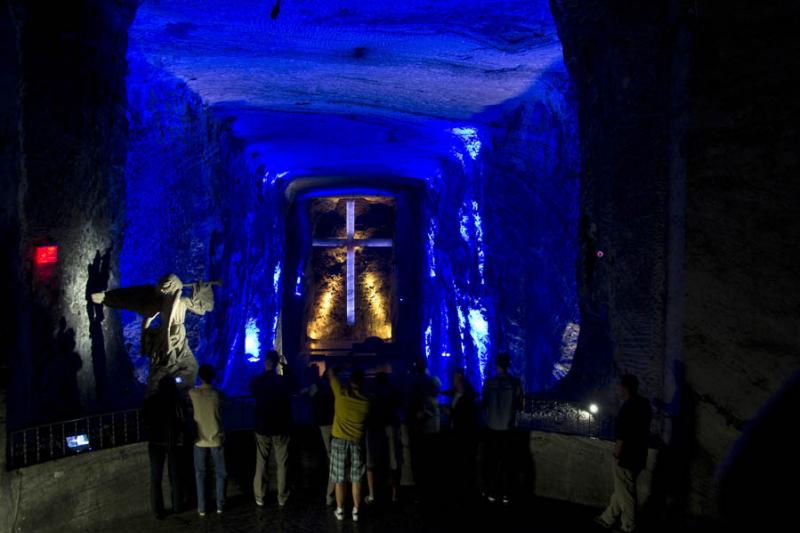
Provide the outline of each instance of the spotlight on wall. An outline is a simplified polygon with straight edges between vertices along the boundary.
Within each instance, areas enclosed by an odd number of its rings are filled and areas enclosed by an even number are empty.
[[[590,404],[588,410],[589,408],[590,413],[595,414],[596,414],[599,412],[599,408],[597,404],[593,403],[591,404]]]
[[[599,258],[603,258],[604,256],[604,252],[601,250],[597,250],[596,255]]]

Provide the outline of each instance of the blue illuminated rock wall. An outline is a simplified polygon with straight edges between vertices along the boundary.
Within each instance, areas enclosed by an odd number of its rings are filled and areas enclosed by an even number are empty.
[[[492,129],[485,156],[485,179],[487,239],[490,245],[488,272],[496,294],[497,326],[496,345],[499,350],[508,350],[512,357],[513,370],[524,376],[526,388],[529,392],[546,390],[570,371],[580,329],[576,268],[578,264],[578,235],[580,175],[580,145],[578,137],[577,110],[571,85],[565,71],[549,73],[539,79],[534,87],[535,97],[516,99],[491,112],[502,127]]]
[[[216,201],[213,195],[220,166],[219,146],[217,140],[219,127],[210,119],[200,99],[181,83],[134,57],[130,59],[130,70],[127,82],[128,90],[129,142],[126,170],[126,193],[124,237],[120,258],[121,285],[153,284],[164,274],[175,273],[186,283],[207,278],[210,274],[208,248],[212,232],[219,229],[220,223],[214,209]],[[135,363],[138,379],[143,382],[146,376],[147,360],[141,356],[139,341],[141,319],[133,313],[123,312],[123,321],[129,353]],[[207,337],[201,326],[207,321],[188,318],[186,324],[191,346],[197,355],[204,354]]]
[[[185,84],[134,56],[129,59],[131,64],[128,82],[130,133],[126,171],[126,197],[124,239],[120,257],[121,285],[153,284],[163,274],[174,272],[185,282],[207,279],[221,279],[224,286],[215,290],[216,308],[211,314],[201,317],[188,316],[186,326],[190,345],[200,363],[208,362],[216,366],[226,389],[239,393],[255,369],[245,358],[258,359],[258,354],[245,356],[245,326],[250,322],[250,334],[258,330],[257,345],[271,345],[274,340],[276,299],[273,276],[279,258],[281,227],[270,204],[276,198],[264,194],[264,180],[246,165],[243,146],[232,136],[226,123],[218,119]],[[139,382],[146,378],[148,360],[141,355],[139,341],[141,318],[132,313],[122,312],[128,356],[134,361]]]
[[[494,354],[507,350],[512,356],[512,372],[522,377],[529,392],[545,390],[568,372],[576,346],[579,322],[576,270],[578,251],[579,182],[579,150],[575,104],[566,71],[553,71],[539,79],[527,94],[486,111],[480,118],[483,125],[452,127],[453,144],[450,157],[442,162],[442,172],[430,181],[426,217],[429,222],[426,238],[427,251],[424,336],[424,350],[434,373],[445,379],[455,368],[466,368],[472,383],[479,385],[494,372]]]

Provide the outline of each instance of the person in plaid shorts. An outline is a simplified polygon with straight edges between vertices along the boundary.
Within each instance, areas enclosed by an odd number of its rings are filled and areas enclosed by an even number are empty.
[[[364,458],[364,442],[365,423],[369,410],[369,400],[363,393],[364,376],[363,371],[356,369],[351,373],[349,386],[343,386],[334,369],[330,368],[328,372],[330,384],[334,395],[334,416],[332,432],[329,482],[335,484],[336,508],[335,515],[338,520],[344,520],[344,504],[347,481],[351,483],[354,506],[352,513],[353,520],[357,522],[359,506],[361,499],[361,480],[366,470]]]

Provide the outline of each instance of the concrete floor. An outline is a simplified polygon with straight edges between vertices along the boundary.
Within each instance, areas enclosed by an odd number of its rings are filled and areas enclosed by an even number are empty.
[[[194,510],[171,516],[159,521],[148,515],[106,526],[92,531],[113,533],[136,532],[249,532],[262,531],[296,533],[331,531],[338,532],[438,532],[460,530],[493,533],[521,531],[542,533],[602,531],[591,523],[598,510],[584,506],[551,500],[532,500],[505,506],[478,503],[432,507],[405,501],[393,506],[363,506],[359,522],[353,523],[349,516],[341,523],[334,518],[332,509],[321,503],[316,495],[295,495],[283,509],[274,504],[259,508],[248,498],[237,496],[231,500],[224,514],[216,515],[212,511],[202,519]]]

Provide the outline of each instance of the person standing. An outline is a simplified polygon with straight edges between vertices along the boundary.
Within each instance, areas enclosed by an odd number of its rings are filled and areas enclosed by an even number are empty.
[[[221,514],[225,505],[226,479],[227,475],[224,452],[224,437],[222,419],[220,410],[222,402],[222,394],[212,386],[215,375],[214,367],[208,364],[200,366],[198,374],[201,381],[199,386],[189,391],[189,396],[193,407],[194,417],[197,428],[197,438],[194,445],[194,460],[198,510],[200,517],[205,516],[206,510],[205,491],[206,463],[210,454],[214,466],[216,481],[216,514]]]
[[[171,490],[172,508],[173,513],[179,513],[181,509],[182,488],[179,461],[179,446],[183,445],[185,416],[179,398],[174,376],[166,375],[159,380],[156,391],[144,400],[143,416],[149,439],[148,450],[150,465],[150,483],[151,509],[156,519],[162,519],[165,513],[163,500],[162,481],[164,467],[167,462]]]
[[[330,465],[331,449],[332,428],[334,413],[334,399],[332,391],[326,375],[317,375],[316,382],[306,389],[306,393],[311,399],[312,416],[314,423],[319,429],[326,453]],[[334,484],[329,481],[326,493],[326,505],[330,506],[335,503],[335,489]]]
[[[291,402],[291,388],[286,377],[277,373],[280,360],[280,355],[272,349],[264,359],[264,372],[252,379],[250,386],[251,393],[255,399],[255,417],[256,467],[253,485],[254,489],[255,502],[259,507],[264,505],[267,482],[268,460],[274,455],[277,467],[277,500],[280,507],[284,506],[289,496],[287,485],[287,473],[288,469],[290,432],[292,423]]]
[[[510,475],[511,471],[516,413],[523,408],[524,396],[520,381],[509,373],[510,357],[508,353],[499,353],[496,359],[496,374],[485,381],[483,393],[483,405],[487,413],[486,467],[488,468],[486,477],[488,482],[487,500],[492,503],[501,498],[504,504],[509,504]]]
[[[366,424],[367,472],[368,492],[365,502],[369,504],[373,503],[377,496],[376,481],[386,479],[391,490],[391,502],[396,502],[399,496],[400,466],[402,462],[399,423],[399,412],[401,400],[399,391],[392,385],[387,372],[381,371],[375,375],[374,386],[369,394],[370,402],[370,411]]]
[[[420,358],[415,362],[412,376],[409,383],[406,419],[409,435],[409,444],[411,455],[411,469],[418,496],[422,501],[431,502],[436,498],[434,485],[441,472],[437,465],[440,425],[439,396],[441,392],[441,381],[428,373],[426,359]]]
[[[365,422],[369,412],[369,399],[363,394],[364,376],[363,371],[357,369],[352,371],[348,388],[343,386],[334,369],[330,368],[327,373],[334,396],[334,417],[332,430],[330,470],[330,482],[335,483],[336,504],[335,517],[339,520],[344,520],[344,505],[347,480],[351,482],[353,502],[352,519],[358,521],[361,498],[361,481],[365,473],[364,444]]]
[[[609,505],[594,521],[605,528],[612,528],[619,519],[621,532],[632,532],[635,528],[635,518],[637,501],[636,486],[636,479],[646,465],[652,412],[649,402],[638,394],[639,382],[634,375],[624,374],[619,382],[624,400],[616,419],[616,442],[614,452],[615,463],[613,472],[614,490]]]
[[[448,408],[449,414],[451,446],[451,477],[455,483],[455,495],[461,502],[465,502],[472,495],[475,484],[475,477],[478,436],[478,411],[476,393],[466,377],[464,370],[458,370],[453,374],[452,383],[452,389],[446,393],[451,399]]]

